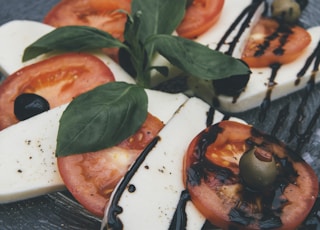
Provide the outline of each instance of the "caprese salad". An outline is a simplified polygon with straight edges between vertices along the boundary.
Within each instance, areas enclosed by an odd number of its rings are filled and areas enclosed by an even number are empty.
[[[189,99],[181,94],[168,94],[143,90],[115,63],[100,53],[79,53],[79,49],[103,48],[103,52],[111,55],[120,65],[133,67],[133,71],[127,70],[139,84],[150,86],[158,81],[159,74],[152,76],[151,69],[166,75],[172,64],[189,74],[186,81],[193,82],[200,74],[211,90],[209,96],[198,96],[208,99],[209,105],[218,101],[222,106],[225,95],[232,98],[232,106],[228,104],[228,111],[237,111],[235,104],[240,102],[242,93],[246,93],[257,69],[264,73],[263,67],[272,67],[272,75],[281,76],[281,70],[288,62],[299,66],[315,49],[319,28],[307,32],[300,27],[282,24],[273,19],[259,19],[264,7],[264,1],[246,1],[239,6],[240,16],[222,31],[225,10],[235,9],[233,1],[187,1],[186,13],[172,6],[172,12],[178,12],[169,30],[162,29],[167,26],[154,17],[160,29],[155,33],[145,24],[147,35],[139,32],[140,21],[145,20],[143,13],[151,7],[141,1],[71,1],[63,0],[45,17],[45,22],[61,29],[37,24],[44,34],[50,32],[18,55],[27,59],[51,51],[45,59],[10,72],[5,63],[0,63],[5,72],[11,74],[0,86],[0,107],[2,111],[0,123],[4,140],[25,126],[25,130],[42,121],[37,129],[50,129],[49,143],[51,155],[56,154],[58,160],[52,172],[59,186],[51,186],[56,189],[64,184],[78,201],[93,214],[102,217],[108,203],[105,219],[106,226],[117,229],[123,227],[137,229],[153,227],[156,222],[160,229],[185,227],[192,229],[201,229],[206,219],[213,224],[223,228],[228,226],[258,229],[265,226],[285,229],[300,225],[310,211],[317,198],[318,190],[318,180],[316,175],[304,161],[277,141],[250,127],[237,122],[220,122],[224,117],[217,111],[213,115],[208,104],[198,99]],[[231,57],[233,51],[222,55],[219,47],[231,42],[215,40],[208,43],[204,42],[215,30],[222,34],[234,33],[234,27],[240,27],[240,34],[245,34],[243,28],[255,23],[254,29],[248,29],[249,40],[242,38],[242,42],[233,44],[239,48],[239,44],[247,44],[241,57],[251,68],[251,76],[245,63]],[[249,152],[262,162],[273,162],[273,178],[267,186],[256,187],[259,183],[245,177],[240,162]],[[29,138],[27,130],[20,138],[24,148],[15,148],[3,141],[2,148],[25,152],[25,146],[35,142],[40,146],[39,139]],[[137,208],[137,202],[149,206],[140,208],[151,214],[147,221],[136,219],[132,221],[130,208]],[[247,78],[248,82],[230,95],[224,91],[229,79]],[[231,201],[221,208],[213,209],[206,207],[208,198],[224,199],[221,191],[225,191]],[[210,140],[201,153],[193,150],[198,145],[199,137],[207,143],[202,132],[187,148],[193,137],[205,128]],[[11,189],[18,191],[17,199],[38,195],[29,183],[26,187]],[[13,169],[16,178],[25,180],[26,160],[19,162],[19,168]],[[89,27],[66,27],[64,15],[71,10],[70,18],[77,21],[66,22],[70,25],[88,23]],[[243,110],[258,105],[251,100],[257,100],[256,94],[247,94],[251,99],[239,108]],[[271,99],[275,78],[270,78],[267,88],[269,92],[264,100]],[[145,200],[153,198],[154,192],[161,191],[166,195],[157,196],[159,206]],[[119,23],[119,30],[111,31],[116,27],[98,27],[110,21]],[[272,48],[293,52],[279,57],[271,52]],[[161,2],[161,6],[152,6],[159,12],[173,5],[169,2]],[[306,72],[316,83],[318,74],[305,65]],[[178,136],[185,134],[187,138],[177,141],[172,137],[177,126],[179,131]],[[15,152],[12,158],[2,158],[9,166],[17,163]],[[293,45],[297,50],[287,48],[298,36],[301,46]],[[63,54],[54,52],[62,48],[73,49],[73,53]],[[110,33],[113,37],[92,28],[91,17],[97,27]],[[2,27],[10,31],[10,26],[34,22],[13,22]],[[151,183],[156,173],[160,174],[159,187]],[[221,150],[232,148],[231,154],[221,158]],[[192,113],[199,118],[199,123],[193,124],[189,119]],[[282,203],[275,208],[266,205],[270,200]],[[163,118],[161,114],[168,107],[162,103],[170,103],[170,109]],[[67,41],[63,34],[70,38],[89,38],[78,42],[74,39]],[[210,67],[203,68],[204,64],[221,67],[216,72]],[[124,205],[121,215],[122,224],[115,215]],[[172,63],[164,68],[162,57],[166,58]],[[233,128],[246,132],[235,137]],[[184,189],[187,197],[184,204],[180,194]],[[172,150],[179,153],[174,160],[170,160]],[[211,198],[198,196],[204,189]],[[163,56],[157,60],[152,59],[156,51]],[[206,153],[209,147],[218,149],[216,153]],[[54,125],[54,129],[47,126],[48,116]],[[185,0],[174,4],[178,8],[185,5]],[[184,215],[186,205],[191,210],[189,215]],[[9,196],[6,190],[3,195],[4,203]],[[301,202],[293,202],[296,196],[301,196]],[[180,37],[171,36],[174,28]],[[108,42],[104,43],[100,39],[90,40],[100,36]],[[142,186],[143,195],[135,196]],[[234,66],[234,70],[226,70],[225,66]],[[297,190],[287,195],[292,186]],[[124,77],[128,83],[117,82]],[[170,202],[168,207],[163,204],[164,200]],[[40,37],[31,38],[30,44]],[[141,185],[150,175],[149,182]],[[30,154],[29,162],[36,157]],[[221,131],[222,144],[216,145],[220,140]],[[249,15],[245,20],[240,15]],[[219,61],[208,60],[219,57]],[[194,201],[190,206],[186,200]],[[240,76],[234,76],[234,72],[238,72]],[[252,194],[256,199],[248,199]],[[151,212],[156,207],[159,212]],[[314,61],[318,56],[307,60]],[[223,173],[229,174],[221,179]],[[146,161],[150,157],[152,164]],[[146,185],[152,185],[149,191]],[[293,214],[291,210],[300,210]],[[262,51],[262,56],[255,54]],[[80,15],[78,9],[84,10]],[[153,43],[147,44],[149,38]],[[194,84],[197,89],[199,81]],[[294,91],[290,88],[286,93]],[[44,153],[40,147],[38,152]],[[123,12],[135,13],[128,15]],[[171,52],[176,47],[176,53]]]

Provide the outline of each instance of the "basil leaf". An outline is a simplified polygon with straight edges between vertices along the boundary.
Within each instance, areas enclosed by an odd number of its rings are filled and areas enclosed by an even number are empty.
[[[146,0],[132,0],[131,11],[132,15],[136,14],[138,11],[142,11],[141,17],[140,32],[139,36],[142,42],[151,35],[158,34],[170,34],[174,31],[181,21],[185,13],[186,0]]]
[[[171,34],[176,28],[182,20],[185,13],[186,0],[136,0],[132,1],[131,10],[132,15],[134,15],[140,11],[141,13],[140,21],[141,21],[138,35],[140,42],[145,42],[148,37],[155,34]],[[154,54],[151,52],[147,52],[151,55]]]
[[[92,27],[84,26],[67,26],[63,27],[60,27],[45,35],[26,48],[22,60],[27,61],[40,55],[54,50],[71,51],[81,51],[93,49],[112,47],[126,47],[123,43],[108,33],[98,29]]]
[[[139,86],[121,82],[114,82],[105,84],[79,96],[72,101],[64,112],[60,120],[60,125],[58,133],[56,154],[58,157],[73,154],[96,151],[113,146],[119,143],[136,132],[146,119],[148,99],[145,90]]]
[[[250,70],[242,61],[230,56],[214,50],[212,50],[202,44],[194,42],[190,40],[175,36],[165,35],[154,35],[151,39],[155,46],[155,50],[167,59],[171,63],[192,76],[208,80],[215,80],[236,75],[249,74]]]

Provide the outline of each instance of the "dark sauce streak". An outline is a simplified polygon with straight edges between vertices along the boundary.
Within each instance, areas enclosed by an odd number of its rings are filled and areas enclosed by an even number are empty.
[[[236,28],[243,19],[244,17],[245,19],[243,23],[242,23],[240,28],[231,43],[229,43],[229,50],[225,53],[231,56],[233,52],[236,45],[244,31],[248,26],[253,16],[257,9],[264,1],[265,0],[255,0],[257,1],[253,1],[251,5],[245,8],[231,25],[226,32],[222,38],[219,42],[216,48],[216,50],[220,50],[222,46],[222,45],[226,44],[227,39]]]
[[[286,104],[280,111],[277,117],[277,119],[274,126],[273,127],[272,132],[271,130],[271,135],[274,136],[276,136],[277,132],[282,128],[282,124],[284,124],[284,122],[286,119],[289,112],[289,106],[290,108],[289,104]]]
[[[319,116],[319,107],[316,112],[312,118],[305,132],[302,132],[301,129],[302,124],[305,118],[305,108],[309,97],[314,88],[315,84],[315,78],[316,74],[319,70],[320,56],[320,41],[317,47],[313,53],[309,57],[306,61],[304,66],[299,72],[295,84],[299,84],[301,78],[305,73],[314,60],[314,65],[312,73],[310,77],[304,90],[304,93],[301,101],[298,107],[295,119],[290,128],[289,142],[293,140],[293,138],[297,136],[299,140],[298,142],[297,151],[302,149],[303,145],[307,142],[311,134],[312,125],[314,125],[316,121]]]
[[[307,59],[305,64],[302,69],[298,72],[296,82],[295,80],[295,85],[298,85],[300,83],[300,79],[304,76],[308,68],[309,68],[312,63],[314,59],[316,59],[313,71],[317,71],[318,69],[319,64],[320,46],[320,40],[316,48],[313,52]]]
[[[279,63],[275,63],[269,67],[272,69],[271,75],[269,79],[266,95],[263,101],[260,106],[259,119],[260,122],[264,121],[268,110],[271,104],[271,96],[273,88],[277,85],[276,84],[275,79],[277,75],[277,73],[281,66]]]
[[[116,216],[122,212],[122,209],[118,204],[124,191],[127,189],[127,186],[130,181],[136,172],[142,164],[149,153],[156,145],[157,143],[160,139],[160,137],[155,137],[152,141],[143,151],[139,156],[128,172],[127,172],[116,191],[114,197],[111,201],[109,208],[110,206],[110,208],[107,214],[107,219],[108,221],[106,225],[107,229],[119,230],[123,229],[123,225],[121,220]]]
[[[187,202],[190,200],[190,195],[188,191],[186,190],[185,190],[181,192],[180,199],[175,212],[173,218],[169,227],[169,230],[181,230],[186,229],[187,217],[185,210]]]
[[[210,107],[210,108],[207,114],[206,125],[206,127],[210,126],[213,122],[215,113],[215,109],[214,107]]]

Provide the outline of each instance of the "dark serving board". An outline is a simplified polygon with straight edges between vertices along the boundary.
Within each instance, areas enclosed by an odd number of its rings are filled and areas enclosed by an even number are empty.
[[[243,119],[257,128],[267,133],[272,133],[280,139],[288,144],[293,149],[298,149],[301,154],[320,176],[320,157],[318,156],[320,151],[320,118],[318,119],[320,112],[320,86],[318,85],[309,93],[305,104],[304,101],[306,89],[287,96],[272,103],[263,122],[258,120],[259,108],[233,115]],[[100,229],[100,220],[86,212],[72,197],[67,191],[62,191],[23,201],[7,204],[0,205],[0,229],[4,230],[9,229],[20,230],[24,229],[28,230],[33,229],[71,229],[75,230],[88,229]],[[0,11],[0,25],[11,20],[18,19],[25,19],[41,21],[48,10],[59,1],[57,0],[13,0],[7,1],[1,0]],[[309,0],[309,4],[301,19],[301,23],[305,28],[320,25],[320,11],[319,0]],[[303,135],[304,139],[298,137],[300,135],[295,135],[293,139],[289,140],[291,124],[299,124],[299,133]],[[302,108],[304,118],[297,123],[296,120],[299,108]],[[279,126],[277,121],[278,117],[283,119]],[[280,115],[284,111],[286,115]]]

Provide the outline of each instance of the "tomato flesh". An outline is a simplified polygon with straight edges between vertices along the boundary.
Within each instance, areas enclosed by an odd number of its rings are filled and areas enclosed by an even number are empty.
[[[75,97],[99,85],[115,80],[112,72],[101,60],[94,56],[89,54],[73,53],[58,55],[25,67],[19,70],[6,78],[4,82],[0,86],[0,130],[18,122],[18,120],[14,114],[14,102],[17,96],[23,93],[31,93],[36,94],[44,98],[49,102],[50,108],[53,108],[71,101]]]
[[[267,67],[275,63],[284,64],[289,63],[293,61],[302,54],[303,50],[310,44],[311,40],[311,36],[306,30],[301,27],[297,26],[280,25],[277,21],[267,18],[261,18],[257,24],[254,27],[249,38],[242,55],[242,60],[246,62],[250,67]]]
[[[189,147],[185,158],[184,179],[192,201],[201,213],[213,224],[224,229],[230,229],[234,227],[237,229],[268,229],[272,227],[278,229],[294,229],[302,223],[310,211],[316,199],[318,192],[318,181],[317,176],[310,166],[299,157],[290,151],[280,142],[271,137],[256,130],[250,126],[231,121],[223,121],[213,126],[209,127],[194,138]],[[254,191],[242,183],[239,170],[239,161],[241,157],[253,145],[263,147],[274,154],[279,160],[279,165],[281,165],[281,172],[278,177],[277,181],[273,187],[260,191]],[[208,143],[206,146],[201,143]]]
[[[154,138],[163,126],[163,123],[157,118],[150,114],[148,114],[147,119],[139,130],[132,136],[128,138],[118,145],[117,146],[94,152],[89,153],[72,155],[64,157],[58,157],[58,166],[60,174],[67,188],[79,203],[90,212],[99,217],[103,217],[105,208],[110,198],[112,191],[120,180],[125,174],[130,166],[136,159],[149,142]]]
[[[218,20],[221,14],[224,4],[224,0],[194,0],[191,5],[187,9],[184,18],[178,27],[177,30],[178,35],[182,37],[193,39],[205,32],[215,24]]]

